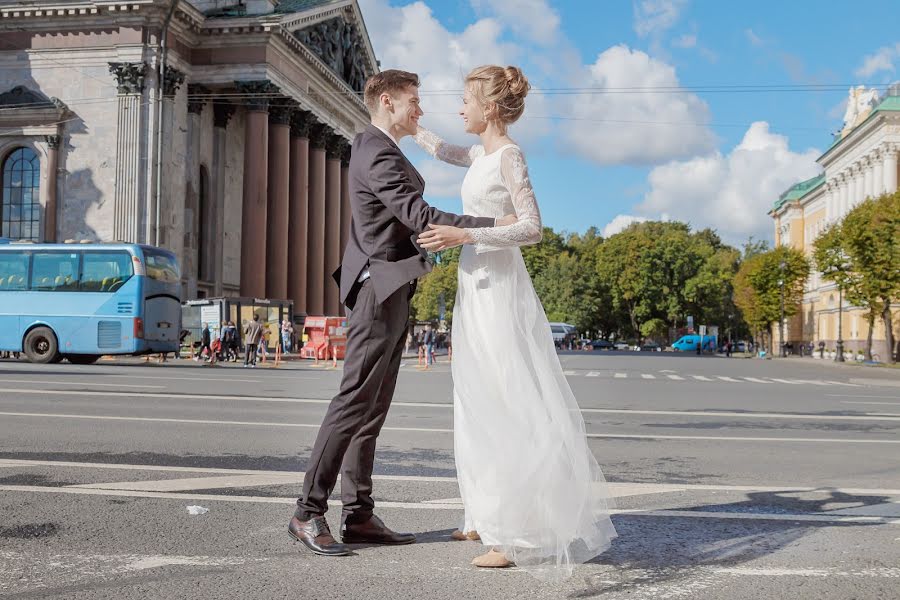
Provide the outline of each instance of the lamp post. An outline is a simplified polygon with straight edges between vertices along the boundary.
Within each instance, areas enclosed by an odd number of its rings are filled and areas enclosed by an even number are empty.
[[[842,326],[843,290],[845,278],[845,274],[849,271],[850,267],[849,261],[847,256],[843,250],[836,250],[836,255],[831,256],[832,261],[826,273],[831,276],[837,285],[839,293],[838,314],[838,321],[835,362],[844,362],[844,352],[842,334]]]
[[[780,314],[779,329],[780,351],[780,357],[784,358],[786,356],[785,352],[784,329],[785,310],[784,301],[784,272],[786,265],[785,261],[781,261],[779,267],[781,274],[781,278],[777,281],[780,289]]]
[[[838,323],[838,334],[836,344],[836,353],[835,362],[844,362],[844,354],[842,334],[842,294],[843,286],[838,282],[839,300]]]

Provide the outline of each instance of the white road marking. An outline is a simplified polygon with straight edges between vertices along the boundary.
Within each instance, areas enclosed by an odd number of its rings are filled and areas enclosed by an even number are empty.
[[[674,380],[678,380],[682,381],[685,379],[679,375],[669,374],[667,375],[666,375],[668,379]]]
[[[614,376],[614,378],[627,378],[627,374],[625,373],[615,373]]]
[[[717,417],[755,418],[766,419],[825,420],[875,420],[900,421],[900,415],[876,415],[872,414],[860,415],[829,415],[807,414],[739,412],[735,411],[667,410],[614,409],[585,408],[580,410],[585,413],[619,414],[654,415]]]
[[[770,378],[771,380],[776,382],[785,384],[796,385],[800,383],[801,382],[796,381],[783,379],[775,378]]]
[[[835,385],[845,386],[852,387],[863,387],[859,384],[852,383],[830,380],[825,380],[825,383]]]
[[[645,374],[647,373],[641,374],[641,376],[643,379],[656,379],[655,375],[651,374]]]
[[[723,567],[711,569],[713,573],[743,576],[760,576],[767,577],[778,576],[801,577],[867,577],[900,578],[900,568],[882,567],[868,568],[851,571],[842,571],[835,568],[774,568]]]
[[[740,381],[731,377],[723,376],[717,376],[717,379],[724,381],[737,383],[741,383]]]
[[[807,522],[852,523],[886,525],[900,525],[900,519],[887,518],[875,516],[848,516],[824,514],[800,514],[736,513],[655,509],[613,509],[608,512],[612,515],[648,516],[670,518],[707,518],[723,520],[749,520]],[[0,491],[24,493],[42,493],[165,499],[172,499],[195,502],[199,501],[208,502],[266,503],[291,505],[297,503],[295,498],[255,496],[242,496],[119,490],[109,490],[67,487],[0,485]],[[452,501],[442,504],[434,502],[403,502],[379,501],[378,506],[386,508],[429,510],[462,510],[462,505]],[[341,500],[329,500],[329,506],[342,506]]]
[[[117,384],[99,383],[92,381],[74,382],[76,381],[61,381],[50,379],[45,379],[40,381],[30,380],[7,379],[3,378],[3,383],[13,383],[38,384],[42,386],[49,385],[70,385],[93,386],[113,387],[118,388],[122,387],[129,388],[155,388],[162,389],[166,386],[160,385]],[[159,380],[158,377],[153,379]],[[51,390],[43,390],[46,391],[53,391]]]
[[[577,374],[576,371],[572,370],[565,370],[564,369],[563,374],[567,376],[572,376]]]
[[[705,376],[697,375],[692,375],[691,377],[696,380],[704,381],[709,382],[709,381],[713,381],[712,379]]]
[[[744,380],[749,381],[755,383],[761,383],[766,384],[771,383],[771,382],[761,379],[753,377],[742,377]]]
[[[601,372],[593,371],[591,371],[586,374],[587,377],[598,377],[602,375]]]
[[[863,402],[857,401],[841,401],[841,403],[857,405],[881,405],[896,406],[900,406],[900,403],[886,402],[869,402],[861,401]]]
[[[0,412],[0,416],[6,416],[44,419],[48,418],[142,422],[154,422],[196,425],[215,425],[300,428],[319,428],[320,424],[242,421],[201,420],[162,418],[110,416],[62,414]],[[742,441],[779,442],[862,444],[900,444],[900,440],[813,438],[793,438],[726,436],[684,436],[662,435],[612,434],[586,433],[587,438],[632,439],[645,439]],[[438,433],[452,433],[453,429],[439,428],[420,428],[384,426],[383,431]],[[885,419],[881,417],[876,420]]]

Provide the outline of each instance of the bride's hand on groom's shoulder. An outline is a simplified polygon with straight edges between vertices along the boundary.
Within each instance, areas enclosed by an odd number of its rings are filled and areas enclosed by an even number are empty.
[[[471,236],[466,230],[452,226],[429,224],[428,229],[420,234],[417,240],[418,244],[423,248],[429,251],[438,251],[472,242]]]
[[[517,216],[514,214],[510,214],[496,220],[496,226],[506,226],[514,224],[518,222]]]

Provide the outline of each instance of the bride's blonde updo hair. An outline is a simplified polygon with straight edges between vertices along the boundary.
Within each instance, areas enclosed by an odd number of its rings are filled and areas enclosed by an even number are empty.
[[[498,121],[504,128],[520,118],[525,108],[525,99],[531,86],[519,67],[511,66],[503,67],[490,65],[475,68],[466,76],[465,83],[469,86],[479,103],[486,107],[488,103],[493,103],[496,107],[496,113],[492,115],[492,119]]]

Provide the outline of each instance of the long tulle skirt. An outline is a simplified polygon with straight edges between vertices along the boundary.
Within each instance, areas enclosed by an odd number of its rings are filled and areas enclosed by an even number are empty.
[[[477,530],[486,546],[500,547],[508,558],[540,579],[554,582],[572,575],[575,565],[589,560],[607,550],[616,533],[609,517],[609,496],[601,469],[588,447],[583,417],[560,366],[545,313],[536,295],[518,247],[476,254],[471,246],[465,246],[460,257],[457,295],[452,326],[454,399],[455,457],[461,494],[465,508],[464,531]]]

